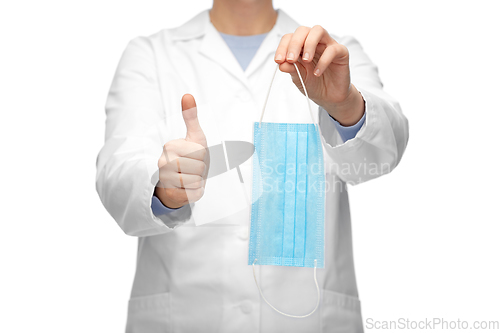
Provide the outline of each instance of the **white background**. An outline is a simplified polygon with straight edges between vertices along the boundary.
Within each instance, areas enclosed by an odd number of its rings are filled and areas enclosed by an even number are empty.
[[[500,84],[498,34],[499,28],[496,1],[351,1],[274,1],[302,25],[320,24],[335,35],[354,35],[379,68],[386,90],[398,99],[410,123],[410,140],[404,159],[392,174],[350,189],[357,277],[364,318],[379,320],[442,318],[446,320],[500,320],[500,234],[498,153],[500,112],[498,100]],[[0,7],[0,129],[2,153],[1,173],[0,310],[0,332],[123,332],[125,324],[127,302],[135,269],[136,239],[125,235],[104,209],[95,190],[95,160],[104,138],[104,103],[119,58],[129,40],[139,35],[149,35],[161,29],[177,26],[211,5],[211,1],[126,0],[82,1],[4,1]]]

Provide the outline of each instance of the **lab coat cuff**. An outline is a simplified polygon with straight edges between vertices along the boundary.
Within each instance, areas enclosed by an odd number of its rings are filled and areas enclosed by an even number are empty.
[[[378,120],[376,109],[374,105],[377,102],[373,100],[372,95],[363,89],[357,88],[365,102],[365,112],[359,122],[351,127],[357,131],[351,138],[343,137],[347,133],[342,133],[342,127],[339,132],[339,126],[344,127],[331,117],[325,109],[319,106],[319,123],[324,146],[329,151],[339,153],[359,147],[364,141],[370,141],[376,131]]]
[[[365,122],[359,131],[353,139],[343,142],[328,114],[325,110],[320,110],[319,121],[322,141],[324,149],[326,167],[331,168],[331,172],[337,174],[339,178],[350,184],[355,185],[391,172],[397,164],[403,151],[398,152],[398,140],[404,140],[405,119],[401,117],[398,106],[381,92],[367,90],[357,87],[365,101],[365,111],[366,117]]]
[[[337,130],[344,143],[345,142],[354,138],[364,123],[366,117],[366,113],[363,113],[363,115],[359,121],[355,124],[351,126],[344,126],[340,124],[337,120],[330,115],[330,117],[334,123]]]
[[[153,196],[151,204],[151,208],[153,212],[154,215],[158,217],[158,216],[168,214],[177,210],[181,208],[182,207],[176,208],[170,208],[164,205],[157,196],[153,194]]]

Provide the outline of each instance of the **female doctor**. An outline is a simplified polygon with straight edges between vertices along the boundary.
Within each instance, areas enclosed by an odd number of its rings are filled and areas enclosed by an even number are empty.
[[[274,10],[272,0],[214,0],[212,8],[200,13],[180,27],[162,30],[150,36],[132,39],[122,55],[106,103],[106,128],[105,143],[97,158],[96,187],[102,203],[126,234],[139,237],[137,267],[128,309],[127,332],[363,332],[363,327],[353,262],[349,206],[346,184],[357,184],[390,172],[400,161],[408,141],[408,124],[397,102],[384,92],[376,68],[354,38],[332,36],[322,26],[301,27],[282,10]],[[248,205],[235,209],[232,193],[227,194],[217,178],[232,177],[230,171],[216,177],[208,177],[209,169],[214,167],[214,156],[205,149],[227,141],[252,142],[252,124],[259,119],[276,65],[280,65],[266,107],[265,122],[311,123],[302,85],[302,78],[313,107],[313,122],[319,123],[325,167],[324,268],[317,268],[318,298],[311,268],[279,266],[252,266],[248,264],[249,229],[250,217]],[[239,166],[245,193],[252,187],[251,168],[249,160]],[[298,318],[281,313],[299,315],[312,312],[309,316]]]

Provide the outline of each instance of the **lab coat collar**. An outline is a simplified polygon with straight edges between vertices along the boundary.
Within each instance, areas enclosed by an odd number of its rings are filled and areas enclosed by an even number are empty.
[[[277,21],[266,37],[255,55],[251,61],[246,71],[243,71],[238,62],[225,42],[211,22],[209,15],[209,10],[207,9],[198,14],[183,25],[177,28],[171,30],[173,40],[187,40],[203,37],[199,52],[218,64],[234,76],[249,88],[248,77],[263,64],[264,61],[271,61],[268,56],[274,53],[282,36],[287,33],[292,33],[299,25],[281,9],[277,9]]]

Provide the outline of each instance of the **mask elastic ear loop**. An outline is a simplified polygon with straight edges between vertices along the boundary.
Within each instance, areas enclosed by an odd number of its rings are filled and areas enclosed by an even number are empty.
[[[306,101],[312,121],[315,125],[317,128],[317,124],[314,118],[310,104],[309,97],[306,88],[299,70],[297,65],[295,62],[294,64],[304,91],[306,99]],[[264,104],[259,122],[259,127],[260,129],[261,125],[268,100],[276,73],[279,67],[279,64],[277,64],[268,90]]]
[[[317,267],[317,261],[315,258],[314,263],[314,279],[317,291],[317,302],[315,308],[309,313],[305,315],[291,315],[283,312],[274,307],[264,296],[262,291],[258,283],[255,272],[255,263],[257,260],[256,258],[252,264],[252,266],[254,279],[258,289],[262,298],[272,309],[281,314],[288,317],[297,318],[303,318],[307,317],[311,315],[318,309],[320,301],[320,291],[317,279],[317,273],[316,275]]]
[[[311,315],[318,309],[320,301],[320,291],[319,286],[317,280],[317,259],[314,260],[314,279],[317,292],[317,302],[315,308],[309,313],[305,315],[291,315],[283,312],[279,310],[275,307],[265,298],[256,278],[255,268],[255,264],[258,260],[256,258],[252,264],[252,266],[254,279],[257,287],[262,298],[272,309],[281,314],[288,317],[297,318],[303,318],[307,317]],[[316,128],[317,128],[317,124],[313,116],[312,110],[310,105],[309,98],[306,88],[299,70],[295,62],[294,65],[297,72],[305,94],[306,100],[311,118]],[[266,97],[264,104],[259,122],[259,128],[262,122],[265,110],[276,73],[279,67],[279,63],[275,69]]]

